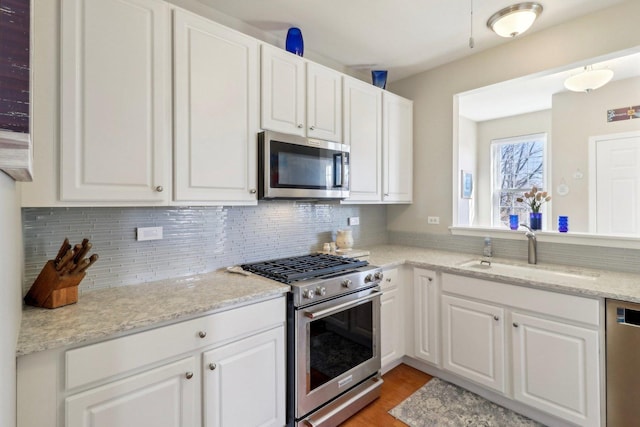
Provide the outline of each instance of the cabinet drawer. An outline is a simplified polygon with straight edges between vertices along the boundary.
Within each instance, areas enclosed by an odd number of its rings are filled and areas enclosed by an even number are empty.
[[[594,326],[600,326],[599,300],[518,286],[467,277],[448,274],[443,274],[442,281],[442,291],[465,296],[548,315]]]
[[[384,277],[380,286],[383,291],[389,290],[397,288],[399,284],[398,281],[398,268],[383,271]]]
[[[101,380],[203,347],[213,345],[285,322],[285,298],[278,298],[186,321],[67,351],[65,355],[66,388],[70,389]]]

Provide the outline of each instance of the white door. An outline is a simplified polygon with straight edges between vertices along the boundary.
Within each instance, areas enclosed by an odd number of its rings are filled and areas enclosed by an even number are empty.
[[[170,101],[170,14],[166,2],[153,0],[63,0],[61,6],[61,156],[60,161],[61,199],[65,201],[103,201],[168,202],[170,190],[169,164],[171,130]]]
[[[492,305],[472,301],[447,295],[442,295],[442,322],[443,368],[460,375],[479,384],[501,392],[505,391],[504,371],[505,373],[504,358],[505,347],[503,309]]]
[[[199,391],[200,381],[194,356],[170,364],[68,397],[65,401],[65,427],[191,427],[199,424],[199,407],[196,401],[196,395]]]
[[[344,107],[344,116],[343,125],[344,143],[350,145],[350,198],[345,202],[381,202],[382,196],[382,90],[370,84],[348,77],[344,77],[343,91]]]
[[[553,321],[513,312],[512,316],[513,374],[515,399],[581,426],[600,426],[599,358],[598,335],[596,331],[560,323]]]
[[[259,74],[258,42],[254,39],[187,12],[176,10],[174,16],[174,50],[175,62],[174,89],[175,99],[174,106],[175,128],[174,155],[175,201],[256,203],[256,163],[259,101],[258,96]]]
[[[613,137],[602,139],[597,139],[595,143],[596,169],[595,173],[596,185],[596,213],[596,226],[594,231],[600,234],[617,234],[636,235],[640,234],[640,134],[621,137]]]
[[[284,325],[203,353],[203,389],[204,427],[267,426],[282,427],[285,423],[285,348]]]
[[[415,268],[413,278],[414,293],[413,294],[415,319],[415,330],[414,345],[415,357],[434,364],[439,363],[438,332],[439,328],[438,315],[438,310],[436,274],[433,271]]]
[[[307,136],[337,142],[342,142],[343,138],[342,131],[342,75],[335,71],[317,64],[311,63],[307,63]]]
[[[261,47],[261,127],[265,129],[302,136],[306,136],[306,127],[305,104],[306,95],[305,74],[305,63],[303,59],[291,53],[263,43]]]
[[[383,99],[383,201],[387,202],[412,203],[413,165],[413,102],[390,93],[384,91]]]
[[[384,290],[381,299],[381,340],[380,344],[381,348],[381,365],[383,368],[399,359],[403,356],[402,345],[403,324],[402,319],[403,312],[402,307],[402,303],[399,290],[397,287],[393,289]]]

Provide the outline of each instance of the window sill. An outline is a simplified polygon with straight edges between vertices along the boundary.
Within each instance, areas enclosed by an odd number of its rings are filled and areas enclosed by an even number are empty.
[[[586,233],[574,232],[562,233],[554,231],[536,231],[537,241],[543,242],[606,247],[619,248],[640,249],[640,238],[631,236],[619,236],[597,235]],[[451,226],[449,229],[452,235],[462,236],[485,237],[489,237],[499,239],[504,239],[519,240],[524,238],[524,234],[526,230],[522,229],[516,231],[512,230],[487,227],[471,227]]]

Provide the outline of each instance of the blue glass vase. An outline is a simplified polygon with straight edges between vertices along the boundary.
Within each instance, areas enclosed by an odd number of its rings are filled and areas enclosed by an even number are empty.
[[[538,212],[531,212],[530,215],[530,228],[533,230],[541,230],[542,226],[542,213]]]
[[[296,27],[290,27],[287,33],[286,40],[286,51],[290,52],[299,56],[303,56],[304,49],[304,45],[302,33],[300,29]]]
[[[373,85],[378,87],[384,89],[386,88],[387,74],[387,70],[372,70],[372,83]]]

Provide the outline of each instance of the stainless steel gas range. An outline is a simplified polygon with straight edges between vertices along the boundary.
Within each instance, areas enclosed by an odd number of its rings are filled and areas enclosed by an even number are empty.
[[[243,265],[244,269],[269,278],[290,284],[292,288],[287,305],[287,426],[335,426],[355,413],[379,396],[382,383],[380,375],[380,283],[383,277],[382,269],[368,265],[367,261],[324,254],[315,254]]]

